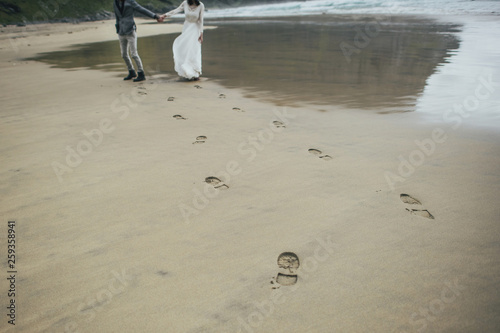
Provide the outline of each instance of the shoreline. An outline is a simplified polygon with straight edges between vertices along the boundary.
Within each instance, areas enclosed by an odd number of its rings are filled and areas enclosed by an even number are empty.
[[[95,22],[71,27],[46,26],[19,39],[17,54],[7,38],[0,39],[2,84],[0,124],[2,165],[0,171],[3,199],[0,205],[0,215],[16,222],[16,234],[19,241],[18,320],[15,328],[0,324],[1,332],[139,332],[163,332],[166,326],[174,332],[300,331],[325,332],[334,328],[341,332],[416,332],[420,330],[481,332],[494,331],[500,326],[494,284],[500,277],[498,207],[496,200],[500,186],[500,134],[465,125],[453,130],[428,122],[417,112],[385,115],[320,105],[279,106],[247,96],[243,89],[229,89],[206,77],[196,82],[179,82],[174,76],[155,72],[139,85],[124,81],[114,72],[52,68],[47,64],[21,60],[37,53],[65,49],[71,45],[116,39],[113,26]],[[296,284],[288,287],[277,283],[279,253],[295,252],[301,263]],[[167,27],[141,24],[138,36],[156,35]],[[205,178],[217,177],[229,188],[216,190]],[[0,233],[7,235],[7,223],[1,224]],[[171,26],[172,33],[180,32],[181,25]],[[421,202],[411,204],[404,193]]]
[[[334,17],[301,17],[298,22],[290,18],[277,18],[281,25],[272,20],[244,20],[246,27],[226,21],[215,21],[219,28],[207,35],[209,42],[204,45],[204,76],[228,88],[244,89],[246,97],[257,98],[277,105],[300,106],[313,105],[355,109],[362,108],[383,114],[417,111],[434,124],[456,122],[450,119],[449,110],[455,103],[464,103],[464,97],[474,93],[475,86],[470,82],[482,77],[494,82],[500,73],[494,61],[490,45],[496,36],[487,29],[496,25],[488,19],[442,18],[425,19],[418,17],[397,16],[384,19],[361,16],[354,20],[352,15],[342,17],[342,22],[329,22]],[[108,30],[105,43],[86,44],[65,52],[47,53],[37,58],[56,67],[79,69],[92,69],[122,71],[122,61],[116,52],[116,43]],[[139,31],[146,32],[140,37],[143,62],[156,72],[169,76],[175,76],[170,59],[172,55],[169,47],[176,34],[164,34],[178,24],[166,26],[148,22],[139,26]],[[481,101],[476,110],[457,115],[473,126],[497,128],[499,119],[495,119],[495,103],[500,102],[498,97],[490,96],[487,101]],[[375,30],[368,37],[366,44],[359,44],[359,29],[374,28],[373,23],[382,26],[380,34]],[[291,25],[299,24],[300,33],[289,33],[286,28]],[[260,37],[263,29],[271,29],[274,34],[268,34],[264,40]],[[318,50],[314,51],[306,45],[319,45]],[[298,39],[298,43],[289,43],[290,38]],[[328,28],[318,28],[323,21]],[[81,54],[97,55],[82,58]],[[445,81],[448,76],[453,76],[454,80]],[[447,87],[455,87],[444,94]],[[323,43],[328,38],[330,47]],[[312,62],[307,59],[325,59]],[[265,50],[262,54],[254,51]]]

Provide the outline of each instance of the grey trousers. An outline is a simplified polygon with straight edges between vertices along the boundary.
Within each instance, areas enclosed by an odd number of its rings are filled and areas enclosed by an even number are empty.
[[[122,58],[123,58],[129,70],[134,70],[133,64],[129,55],[129,51],[137,66],[138,72],[143,72],[143,66],[137,50],[137,35],[135,31],[133,31],[132,34],[126,35],[119,35],[119,39],[121,51]]]

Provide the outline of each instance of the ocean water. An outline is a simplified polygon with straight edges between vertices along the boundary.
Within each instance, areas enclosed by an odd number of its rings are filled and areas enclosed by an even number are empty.
[[[480,15],[500,15],[500,0],[387,0],[311,0],[307,1],[297,1],[277,4],[248,6],[225,9],[221,10],[217,9],[208,9],[206,18],[237,17],[266,17],[308,15],[339,14],[400,14],[423,15],[465,15],[469,14]]]
[[[341,26],[346,23],[337,17],[366,17],[364,22],[370,22],[370,15],[381,27],[381,33],[370,41],[370,46],[352,58],[360,58],[360,66],[353,68],[352,64],[343,63],[342,70],[348,68],[350,78],[333,82],[339,68],[334,63],[339,57],[332,58],[329,77],[325,79],[319,75],[307,82],[302,81],[306,86],[325,93],[330,87],[329,99],[324,96],[312,96],[316,101],[355,107],[360,107],[360,102],[366,107],[373,107],[387,113],[389,110],[414,111],[424,114],[431,121],[442,122],[460,118],[460,122],[500,129],[500,0],[309,0],[267,5],[259,5],[207,11],[208,21],[221,22],[234,20],[263,20],[284,17],[300,17],[301,22],[308,22],[307,17],[327,17],[320,23],[331,31],[329,40],[339,46],[338,35],[344,41],[353,41],[352,36],[347,36]],[[397,17],[410,17],[431,18],[439,22],[434,30],[422,31],[415,25],[404,23],[408,29],[399,27]],[[486,82],[491,91],[487,99],[477,100],[475,91],[486,88],[480,82]],[[350,21],[346,24],[351,31],[363,29],[363,23]],[[348,86],[354,87],[353,91],[347,91],[349,97],[334,93],[341,91],[345,93]],[[279,85],[290,84],[290,80],[282,80]],[[460,107],[472,110],[460,114]],[[422,21],[422,25],[433,26],[432,22]],[[408,42],[418,46],[414,49],[408,48]],[[373,68],[385,65],[380,73]],[[306,29],[306,23],[295,28]],[[352,78],[359,79],[358,83],[352,84]],[[374,77],[379,77],[379,83],[374,83]],[[277,83],[273,90],[280,90]],[[383,41],[391,40],[391,44]]]
[[[242,89],[248,96],[287,106],[310,104],[336,108],[363,110],[382,114],[408,112],[419,112],[429,121],[444,122],[450,125],[463,124],[486,126],[500,129],[500,1],[401,0],[381,1],[370,0],[352,1],[308,1],[215,10],[208,9],[206,24],[218,27],[206,31],[203,47],[203,77],[216,81],[228,88]],[[60,68],[116,71],[119,77],[126,72],[117,41],[81,45],[78,49],[40,55],[37,59]],[[173,81],[178,80],[173,66],[171,46],[177,35],[164,35],[139,38],[139,51],[145,67],[166,75]],[[172,22],[183,23],[183,14]]]

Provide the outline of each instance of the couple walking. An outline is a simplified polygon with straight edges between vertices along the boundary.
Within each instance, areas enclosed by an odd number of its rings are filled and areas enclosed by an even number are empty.
[[[182,33],[173,43],[173,49],[175,69],[179,76],[183,77],[190,80],[197,80],[202,73],[201,58],[201,44],[203,41],[203,24],[204,4],[197,0],[184,0],[179,7],[167,13],[160,15],[152,12],[138,4],[135,0],[114,0],[114,10],[116,18],[116,30],[119,38],[122,57],[124,59],[129,71],[129,75],[124,80],[134,79],[134,82],[144,81],[145,77],[143,65],[138,53],[136,27],[134,20],[134,14],[136,11],[157,21],[159,23],[163,22],[165,18],[183,12],[185,13],[185,20]],[[137,73],[136,73],[130,57],[129,52],[137,67]]]

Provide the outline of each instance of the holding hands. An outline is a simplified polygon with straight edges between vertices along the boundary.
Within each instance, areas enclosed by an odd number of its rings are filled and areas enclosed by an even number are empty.
[[[167,14],[163,14],[161,15],[157,15],[157,19],[156,19],[158,23],[162,23],[167,16]]]

